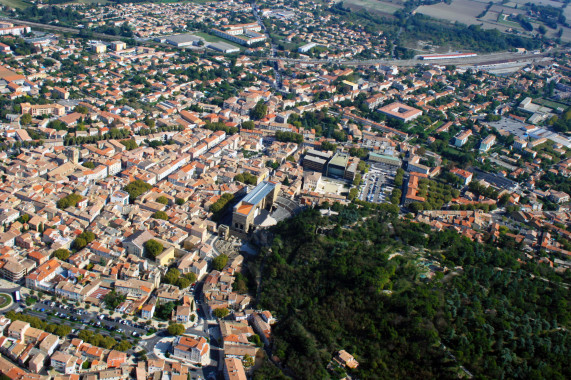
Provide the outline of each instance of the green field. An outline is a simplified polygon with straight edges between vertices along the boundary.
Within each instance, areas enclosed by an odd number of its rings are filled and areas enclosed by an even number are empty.
[[[20,0],[0,0],[0,4],[5,5],[12,8],[23,9],[28,7],[32,5],[33,4]]]
[[[393,14],[397,11],[403,8],[397,4],[385,2],[382,2],[374,0],[348,0],[344,2],[344,5],[350,8],[357,10],[363,8],[373,11],[389,14]]]
[[[78,3],[85,4],[107,4],[110,2],[107,0],[77,0]]]
[[[204,4],[214,2],[213,0],[191,0],[187,1],[173,0],[162,0],[158,1],[155,1],[155,3],[182,3],[180,4],[189,3]]]
[[[544,99],[534,99],[533,102],[541,105],[555,109],[559,107],[565,109],[569,106],[563,103],[560,103]]]
[[[223,42],[241,49],[243,51],[244,47],[238,44],[232,42],[223,38],[216,36],[203,32],[193,32],[194,35],[204,38],[205,41],[215,43],[219,42]]]
[[[12,297],[9,295],[4,293],[0,293],[0,308],[3,308],[9,305],[12,301]]]

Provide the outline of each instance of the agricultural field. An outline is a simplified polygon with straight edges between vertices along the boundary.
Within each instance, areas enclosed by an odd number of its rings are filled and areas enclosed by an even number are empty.
[[[344,6],[345,6],[355,11],[363,8],[376,13],[393,14],[400,9],[402,9],[402,1],[389,1],[367,0],[347,0],[343,2]]]
[[[536,4],[536,5],[551,6],[557,8],[561,8],[564,4],[563,2],[550,0],[532,0],[534,1],[526,0],[510,0],[509,2],[505,4],[505,6],[515,8],[516,4],[518,8],[523,6],[527,3],[532,2]]]
[[[504,4],[499,1],[493,1],[494,5],[484,14],[484,12],[489,2],[484,0],[453,0],[451,4],[441,3],[425,6],[419,6],[415,12],[434,18],[448,21],[452,23],[457,21],[467,25],[480,25],[485,29],[497,29],[503,32],[515,31],[524,35],[530,36],[536,33],[538,28],[544,24],[540,21],[535,19],[529,19],[534,28],[533,32],[528,32],[524,30],[518,22],[507,19],[508,15],[514,16],[519,15],[526,17],[525,5],[530,0],[514,0]],[[571,41],[571,29],[558,25],[558,29],[547,28],[546,36],[555,38],[559,28],[563,28],[563,34],[561,38],[565,42]],[[559,2],[548,0],[540,0],[533,2],[538,5],[549,5],[560,9],[564,5]],[[564,10],[564,14],[568,20],[571,20],[571,7],[567,6]],[[480,18],[477,16],[484,16]]]
[[[32,5],[33,4],[20,0],[0,0],[0,4],[7,6],[11,8],[23,9],[28,7]]]
[[[420,6],[416,9],[416,13],[420,13],[434,18],[447,20],[451,22],[459,22],[468,25],[481,24],[481,21],[477,19],[477,16],[483,12],[487,4],[483,2],[479,2],[471,0],[453,0],[451,4],[441,3],[425,6]]]

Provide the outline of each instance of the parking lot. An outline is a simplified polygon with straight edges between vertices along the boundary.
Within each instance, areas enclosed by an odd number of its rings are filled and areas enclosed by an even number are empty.
[[[371,165],[370,169],[363,177],[363,182],[361,186],[359,197],[360,200],[375,203],[381,203],[390,202],[389,198],[394,188],[394,181],[396,170],[394,167],[375,163]]]
[[[44,300],[35,304],[32,308],[28,309],[28,313],[39,317],[45,320],[49,317],[69,321],[64,323],[70,325],[77,330],[84,329],[89,325],[91,330],[103,334],[113,332],[119,334],[123,334],[127,337],[139,338],[146,335],[150,328],[141,322],[136,322],[118,317],[113,317],[95,312],[83,310],[75,307],[48,300]]]

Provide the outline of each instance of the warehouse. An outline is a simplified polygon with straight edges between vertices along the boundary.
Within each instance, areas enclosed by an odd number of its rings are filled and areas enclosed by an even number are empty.
[[[191,45],[197,46],[199,41],[201,40],[201,38],[192,34],[186,33],[188,34],[181,34],[169,36],[165,38],[165,42],[174,46],[178,47],[193,46]]]

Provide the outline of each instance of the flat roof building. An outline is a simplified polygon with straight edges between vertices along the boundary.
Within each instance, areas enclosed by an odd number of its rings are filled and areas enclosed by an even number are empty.
[[[201,39],[200,37],[194,35],[189,33],[184,33],[186,34],[181,34],[169,36],[165,38],[165,42],[172,45],[179,47],[190,46],[194,45],[196,46]]]
[[[222,42],[218,42],[216,43],[210,43],[209,42],[208,47],[214,50],[219,51],[225,53],[235,53],[240,51],[240,48],[234,46],[230,44]]]
[[[331,159],[327,165],[327,171],[326,175],[330,177],[334,177],[345,178],[345,171],[347,167],[349,160],[349,155],[344,153],[336,153]]]
[[[303,164],[304,170],[310,170],[319,172],[323,173],[329,160],[333,157],[331,152],[327,152],[319,151],[313,149],[309,149],[306,153],[303,159]]]
[[[422,110],[417,109],[409,106],[405,104],[396,102],[383,107],[379,109],[380,112],[392,118],[400,120],[404,122],[408,122],[422,115]]]
[[[369,161],[381,163],[391,166],[400,167],[402,166],[402,162],[399,158],[391,156],[379,154],[372,152],[370,153],[369,154]]]

